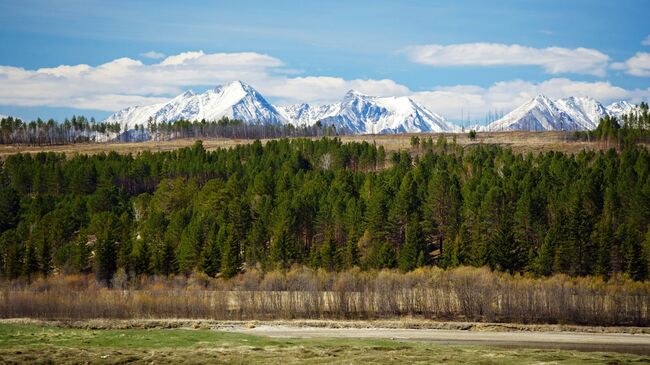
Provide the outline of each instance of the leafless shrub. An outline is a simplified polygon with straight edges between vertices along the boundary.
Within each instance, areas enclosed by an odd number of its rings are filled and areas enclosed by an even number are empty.
[[[407,273],[387,270],[366,272],[354,269],[336,274],[297,267],[287,272],[260,272],[252,269],[230,280],[215,279],[196,272],[187,277],[137,277],[129,282],[117,275],[112,288],[103,287],[90,276],[79,275],[55,276],[35,279],[30,283],[24,281],[0,282],[0,317],[67,318],[78,319],[101,318],[182,318],[237,319],[343,318],[380,318],[410,316],[450,320],[608,325],[650,325],[650,283],[634,282],[621,276],[612,277],[609,281],[593,277],[574,278],[561,275],[544,278],[496,273],[484,268],[463,267],[447,270],[436,268],[423,268]]]

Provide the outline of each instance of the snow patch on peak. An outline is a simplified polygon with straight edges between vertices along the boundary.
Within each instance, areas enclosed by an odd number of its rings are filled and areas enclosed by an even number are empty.
[[[539,95],[507,114],[502,118],[488,125],[487,129],[491,131],[500,131],[523,130],[537,131],[552,130],[571,130],[573,125],[571,117],[564,111],[557,107],[552,100],[543,95]]]
[[[609,115],[614,117],[619,118],[623,115],[634,111],[638,109],[637,106],[626,101],[618,101],[607,105],[606,109]]]
[[[132,129],[137,125],[147,125],[150,119],[156,122],[171,122],[179,120],[207,120],[214,121],[226,117],[242,120],[249,123],[266,123],[279,125],[286,122],[285,118],[251,86],[240,81],[236,81],[225,85],[218,86],[213,89],[201,94],[197,94],[190,90],[165,103],[139,107],[129,107],[110,116],[105,122],[121,124],[124,131]]]
[[[606,107],[596,100],[590,97],[576,97],[572,96],[554,101],[542,95],[538,95],[498,120],[488,125],[485,129],[492,131],[523,130],[537,131],[542,130],[591,130],[597,128],[601,118],[609,115],[617,117],[634,110],[635,106],[625,101],[616,102]]]
[[[605,117],[608,113],[605,107],[601,103],[590,97],[571,97],[559,99],[555,102],[557,107],[569,115],[573,120],[576,125],[576,129],[583,130],[590,130],[596,128],[601,118]]]

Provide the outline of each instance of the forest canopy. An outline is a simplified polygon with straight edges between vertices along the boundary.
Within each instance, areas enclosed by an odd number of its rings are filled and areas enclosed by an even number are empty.
[[[497,146],[478,146],[465,149],[453,143],[421,143],[410,153],[403,151],[386,156],[384,149],[368,143],[343,143],[337,139],[324,138],[314,141],[306,139],[261,141],[208,153],[198,140],[193,147],[167,152],[121,155],[116,153],[68,156],[52,153],[11,155],[2,162],[0,173],[0,257],[3,277],[12,279],[57,273],[94,272],[99,280],[108,283],[118,268],[132,276],[147,274],[169,275],[196,272],[228,278],[247,268],[284,269],[296,264],[337,271],[357,266],[363,269],[398,268],[405,271],[428,265],[451,267],[462,265],[487,266],[495,270],[543,276],[561,272],[572,276],[626,274],[636,280],[647,279],[650,241],[650,155],[645,148],[629,147],[620,152],[582,152],[574,155],[555,152],[521,155]]]

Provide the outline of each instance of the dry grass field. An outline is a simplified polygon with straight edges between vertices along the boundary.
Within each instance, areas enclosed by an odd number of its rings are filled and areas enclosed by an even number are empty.
[[[483,132],[478,134],[476,140],[470,140],[467,134],[444,134],[450,143],[456,137],[456,143],[465,146],[481,144],[493,144],[511,148],[516,152],[526,153],[531,152],[536,153],[550,151],[557,151],[571,153],[576,153],[585,150],[596,150],[608,148],[604,145],[596,142],[574,141],[572,132]],[[190,146],[194,143],[196,139],[178,139],[170,141],[156,141],[125,143],[95,143],[53,146],[0,145],[0,158],[19,152],[26,153],[35,153],[43,151],[49,151],[70,154],[78,153],[83,154],[93,154],[112,151],[120,153],[135,153],[147,150],[152,152],[167,151]],[[433,138],[434,144],[440,135],[435,133],[431,134],[420,134],[380,135],[357,135],[340,137],[343,142],[360,142],[364,141],[384,146],[387,151],[403,150],[411,148],[410,142],[412,136],[417,136],[421,139]],[[220,148],[229,148],[241,144],[250,143],[254,140],[244,139],[207,138],[203,140],[204,147],[208,150],[214,150]]]

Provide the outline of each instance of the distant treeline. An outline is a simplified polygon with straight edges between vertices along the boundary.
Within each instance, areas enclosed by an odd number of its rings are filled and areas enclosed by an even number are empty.
[[[0,144],[56,145],[88,142],[96,140],[104,140],[108,138],[112,135],[117,136],[120,132],[120,124],[98,123],[92,118],[89,120],[82,116],[73,116],[72,119],[66,119],[61,124],[50,118],[47,123],[39,118],[37,120],[29,122],[23,122],[21,119],[10,117],[0,119]]]
[[[621,116],[620,120],[614,117],[608,116],[601,119],[599,125],[595,130],[589,131],[576,132],[575,135],[581,140],[599,141],[606,148],[614,148],[621,149],[625,146],[632,145],[639,143],[650,143],[650,114],[648,104],[642,101],[637,110]]]
[[[645,147],[627,146],[620,153],[612,149],[605,152],[518,154],[498,146],[482,145],[465,148],[442,139],[414,145],[412,153],[404,151],[387,155],[382,147],[367,143],[343,143],[338,139],[325,138],[314,141],[307,139],[261,141],[208,153],[199,140],[193,147],[165,152],[120,155],[116,153],[68,156],[52,153],[9,155],[0,166],[0,263],[3,278],[31,278],[58,273],[91,273],[108,286],[118,269],[125,276],[190,274],[196,272],[228,278],[254,267],[264,271],[302,265],[328,270],[397,268],[403,271],[435,265],[446,268],[462,265],[487,266],[495,270],[543,276],[561,273],[573,276],[598,275],[605,278],[622,273],[637,281],[648,278],[650,242],[650,153]]]
[[[150,120],[146,130],[151,134],[151,138],[157,140],[167,140],[181,138],[208,138],[212,137],[223,138],[256,139],[282,138],[295,137],[312,137],[335,136],[344,133],[337,131],[334,125],[327,126],[319,122],[311,126],[301,126],[297,127],[290,124],[282,125],[277,125],[258,123],[247,123],[240,120],[223,117],[220,120],[212,122],[204,120],[198,121],[193,121],[181,120],[173,122],[166,122],[156,123]]]
[[[259,139],[297,137],[317,137],[341,135],[344,131],[337,131],[334,126],[326,126],[318,122],[311,126],[276,125],[253,123],[246,123],[240,120],[231,119],[224,117],[217,121],[194,121],[180,120],[172,122],[154,122],[152,118],[146,125],[134,125],[133,129],[123,130],[119,123],[97,123],[93,117],[89,120],[82,116],[75,116],[60,123],[51,119],[46,122],[40,119],[27,123],[17,118],[9,117],[0,119],[0,144],[53,145],[61,145],[77,143],[102,142],[137,142],[145,140],[170,140],[180,138],[226,138]]]

